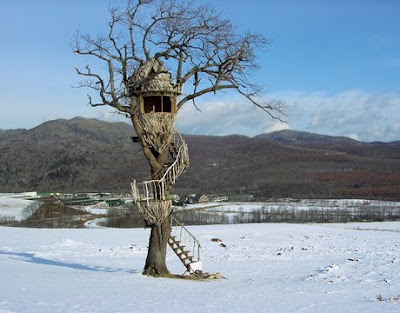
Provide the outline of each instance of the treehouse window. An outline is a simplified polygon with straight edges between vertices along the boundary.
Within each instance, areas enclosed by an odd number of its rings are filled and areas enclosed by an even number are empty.
[[[148,96],[143,98],[143,109],[144,113],[158,112],[171,113],[172,113],[171,97],[165,96]]]
[[[162,103],[163,105],[163,112],[167,112],[170,113],[172,112],[171,101],[171,97],[166,96],[162,97],[163,99]]]

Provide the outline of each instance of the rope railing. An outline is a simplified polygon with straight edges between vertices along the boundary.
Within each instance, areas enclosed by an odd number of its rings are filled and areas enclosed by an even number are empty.
[[[173,185],[176,183],[176,179],[185,171],[189,164],[189,160],[188,147],[187,145],[179,133],[175,133],[173,141],[178,149],[177,155],[174,161],[171,165],[165,172],[160,180],[155,180],[145,181],[142,183],[138,183],[134,180],[131,185],[132,187],[132,194],[134,202],[141,201],[147,201],[147,203],[152,200],[167,200],[166,196],[168,189],[168,187]]]

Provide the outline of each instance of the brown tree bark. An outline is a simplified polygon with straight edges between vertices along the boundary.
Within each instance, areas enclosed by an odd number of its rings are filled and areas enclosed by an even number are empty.
[[[158,276],[167,277],[172,275],[167,268],[166,263],[166,258],[168,239],[170,235],[171,230],[170,219],[169,215],[163,222],[161,226],[159,227],[155,225],[151,225],[151,235],[150,235],[148,252],[145,265],[143,272],[144,275]]]
[[[167,277],[172,275],[167,268],[166,263],[166,257],[168,241],[171,232],[170,215],[164,220],[160,226],[155,225],[151,225],[151,235],[150,235],[148,252],[143,272],[144,275],[159,276]],[[157,156],[153,155],[157,161],[157,167],[151,167],[152,179],[159,179],[164,175],[162,169],[167,159],[168,149],[167,149],[161,153]]]

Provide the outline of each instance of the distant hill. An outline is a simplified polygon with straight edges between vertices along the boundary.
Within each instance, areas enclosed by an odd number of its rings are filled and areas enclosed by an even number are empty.
[[[324,135],[317,134],[308,132],[291,130],[282,130],[280,131],[276,131],[274,132],[261,134],[255,137],[256,138],[264,139],[285,144],[304,145],[318,144],[347,143],[356,144],[358,141],[345,137],[339,137]]]
[[[89,190],[118,190],[126,181],[125,172],[143,171],[142,166],[134,166],[134,161],[137,154],[137,148],[133,146],[131,138],[133,132],[131,127],[125,123],[109,123],[91,119],[76,118],[69,120],[55,120],[44,123],[19,135],[0,140],[0,190],[4,191],[37,190],[62,191]]]
[[[0,129],[0,140],[10,138],[14,136],[20,135],[26,131],[25,129],[18,129],[4,130]]]
[[[273,197],[314,198],[345,198],[349,197],[400,200],[400,142],[388,143],[365,143],[342,137],[333,137],[290,131],[276,133],[265,134],[251,138],[244,136],[205,136],[183,135],[189,145],[191,164],[187,172],[181,176],[172,192],[182,194],[199,193],[224,195],[238,193],[249,193],[260,199]],[[141,181],[149,178],[149,169],[139,145],[132,142],[133,128],[127,123],[113,123],[83,118],[75,118],[70,120],[58,120],[50,121],[29,130],[19,130],[0,137],[0,192],[23,191],[27,190],[68,192],[89,191],[113,191],[129,192],[130,182],[134,179]]]
[[[288,145],[322,150],[323,149],[331,151],[343,152],[351,154],[377,157],[381,156],[395,158],[400,158],[400,154],[398,153],[400,145],[400,141],[386,143],[380,142],[374,142],[368,143],[359,141],[345,137],[331,136],[292,130],[282,130],[276,132],[261,134],[255,137],[256,138],[262,139]]]

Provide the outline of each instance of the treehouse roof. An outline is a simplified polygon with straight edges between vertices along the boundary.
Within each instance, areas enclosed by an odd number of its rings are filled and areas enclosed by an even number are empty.
[[[138,67],[134,73],[130,78],[132,93],[137,95],[145,93],[147,94],[158,93],[169,93],[179,94],[180,92],[179,88],[175,85],[173,83],[171,75],[163,66],[162,62],[153,58],[147,61],[143,64]]]

